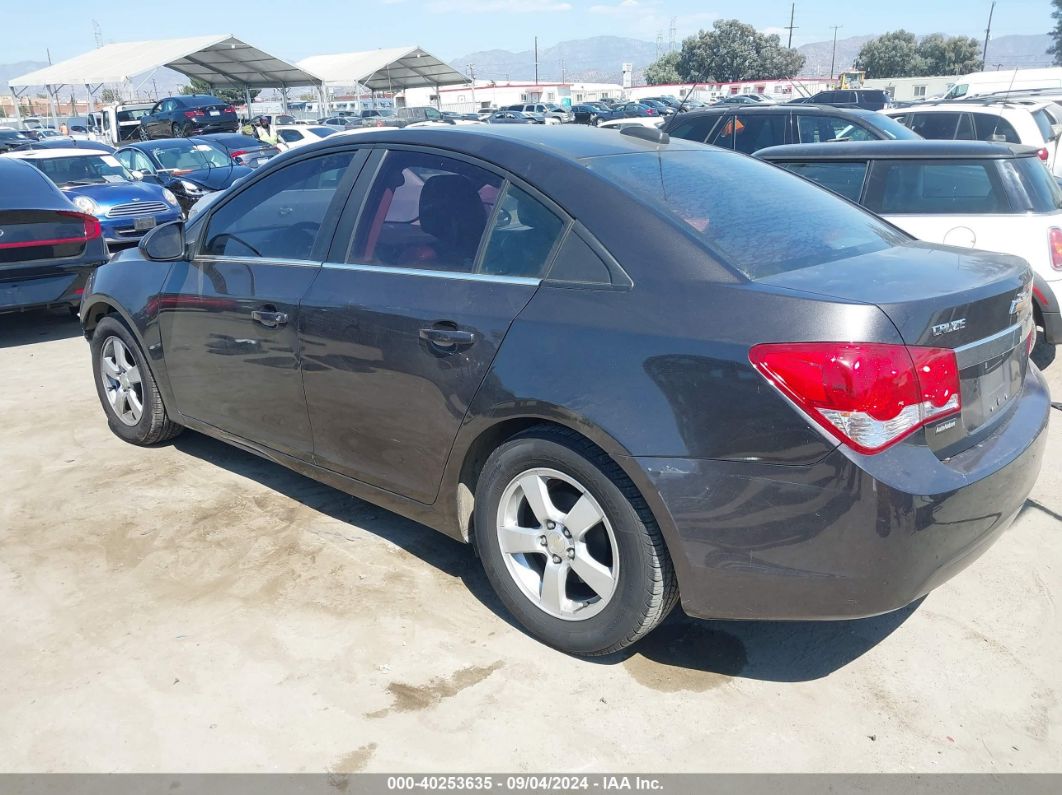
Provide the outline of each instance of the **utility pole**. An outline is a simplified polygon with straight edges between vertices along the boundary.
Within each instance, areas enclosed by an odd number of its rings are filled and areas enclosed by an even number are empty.
[[[566,82],[565,62],[562,58],[560,62],[561,76],[561,82],[562,84]]]
[[[670,21],[668,53],[669,53],[674,51],[676,46],[677,22],[677,17],[671,17]]]
[[[837,37],[837,32],[841,25],[834,26],[831,26],[834,32],[832,53],[831,60],[830,80],[833,80],[835,72],[836,57]]]
[[[790,24],[786,29],[789,31],[787,48],[792,49],[792,42],[793,30],[797,28],[794,24],[795,16],[795,2],[791,4],[791,13]]]
[[[539,79],[539,69],[538,52],[538,48],[537,35],[534,38],[534,56],[535,78],[535,84],[538,85]]]
[[[475,103],[476,102],[475,95],[475,72],[474,74],[475,65],[470,62],[467,66],[468,71],[471,82],[471,90],[472,102]]]
[[[93,29],[96,47],[98,49],[103,47],[103,36],[101,26],[97,20],[93,19],[92,22]]]
[[[989,43],[992,20],[994,12],[994,8],[996,4],[995,0],[991,4],[987,27],[986,30],[982,58],[982,69],[984,69],[987,59],[987,48]]]

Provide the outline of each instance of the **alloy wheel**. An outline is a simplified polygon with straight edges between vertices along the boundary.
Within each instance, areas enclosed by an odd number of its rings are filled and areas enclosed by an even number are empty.
[[[588,619],[601,612],[610,602],[615,592],[619,573],[619,550],[611,523],[600,505],[587,488],[570,476],[553,469],[536,468],[525,471],[513,479],[503,491],[497,512],[496,531],[507,571],[524,595],[541,610],[556,618],[573,621]]]
[[[143,414],[143,386],[140,371],[128,348],[118,337],[112,336],[106,340],[101,350],[100,359],[100,379],[109,403],[116,417],[125,425],[134,426],[138,424]]]

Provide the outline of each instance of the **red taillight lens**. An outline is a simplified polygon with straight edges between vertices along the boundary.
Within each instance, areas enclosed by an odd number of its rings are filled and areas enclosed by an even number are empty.
[[[84,244],[91,240],[98,239],[103,235],[99,220],[91,215],[75,212],[59,211],[57,215],[78,220],[82,225],[81,234],[76,236],[70,235],[62,237],[33,239],[5,242],[0,238],[0,249],[25,248],[43,246],[53,246],[78,243]]]
[[[235,150],[230,152],[230,156],[235,159],[247,153],[248,150]]]
[[[1037,153],[1040,160],[1045,162],[1049,160],[1049,152],[1047,148],[1041,148]]]
[[[1062,271],[1062,229],[1053,226],[1049,231],[1049,245],[1051,257],[1051,265],[1053,269]]]
[[[204,112],[199,109],[195,109],[191,110],[182,111],[185,118],[193,118],[200,117],[204,116]]]
[[[860,452],[875,453],[883,450],[930,421],[960,411],[961,404],[958,368],[954,352],[947,349],[909,347],[893,344],[817,342],[756,345],[750,351],[749,360],[770,382],[831,434]]]
[[[223,110],[224,113],[235,113],[235,109],[234,107],[230,105],[231,106],[226,106]]]

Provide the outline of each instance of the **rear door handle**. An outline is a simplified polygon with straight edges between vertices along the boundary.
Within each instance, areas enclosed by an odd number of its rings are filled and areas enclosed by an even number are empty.
[[[253,310],[251,313],[252,320],[268,328],[276,328],[285,325],[288,321],[288,315],[284,312],[264,310]]]
[[[468,331],[436,327],[434,328],[422,328],[419,333],[420,338],[440,347],[445,348],[453,348],[470,345],[475,342],[475,333]]]

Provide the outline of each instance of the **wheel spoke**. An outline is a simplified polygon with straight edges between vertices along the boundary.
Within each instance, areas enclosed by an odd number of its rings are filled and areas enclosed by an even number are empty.
[[[525,497],[532,512],[540,525],[545,525],[548,520],[553,519],[557,512],[548,493],[546,479],[536,474],[530,474],[520,479],[519,486]]]
[[[113,339],[111,343],[114,360],[119,371],[122,371],[128,369],[128,365],[125,348],[119,340]]]
[[[138,367],[134,365],[127,370],[126,375],[130,384],[141,384],[141,379]]]
[[[133,419],[138,420],[142,412],[143,407],[139,397],[134,390],[131,389],[126,392],[126,400],[130,410]]]
[[[557,564],[550,562],[546,565],[543,575],[540,598],[544,606],[555,613],[561,613],[566,609],[568,602],[566,595],[566,588],[567,578],[570,568],[567,560]]]
[[[126,393],[120,388],[115,390],[114,411],[120,416],[124,415],[129,411]]]
[[[612,574],[606,567],[592,558],[584,548],[576,547],[576,557],[571,562],[571,568],[599,597],[606,598],[612,593],[614,582]]]
[[[562,521],[565,527],[575,540],[582,540],[588,530],[600,523],[603,517],[593,500],[588,494],[583,494]]]
[[[117,381],[118,373],[119,375],[117,364],[112,359],[105,357],[101,357],[101,368],[106,376]]]
[[[502,551],[508,554],[544,553],[544,548],[539,540],[541,533],[538,529],[532,529],[513,526],[499,527],[499,540]]]

